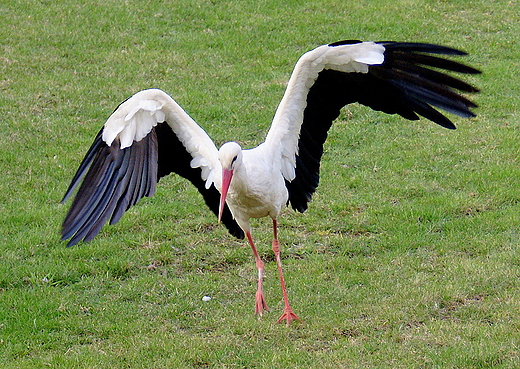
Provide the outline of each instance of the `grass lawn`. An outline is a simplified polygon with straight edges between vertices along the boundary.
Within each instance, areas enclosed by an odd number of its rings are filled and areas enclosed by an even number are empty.
[[[0,0],[0,245],[0,367],[13,368],[520,368],[520,150],[519,137],[520,3],[516,0],[349,1],[323,0],[311,1],[146,1]],[[283,307],[274,258],[270,248],[270,221],[254,221],[254,234],[266,266],[265,295],[273,312],[259,319],[253,315],[256,272],[249,246],[227,234],[188,182],[174,175],[161,181],[156,197],[143,199],[114,226],[106,227],[94,241],[67,249],[58,237],[67,206],[58,204],[74,173],[98,130],[117,104],[139,90],[152,87],[164,88],[219,144],[234,138],[248,148],[262,142],[293,67],[302,53],[321,44],[352,38],[367,40],[425,41],[463,48],[471,55],[461,60],[485,72],[468,80],[483,91],[473,98],[480,106],[477,119],[453,119],[460,129],[451,132],[426,121],[410,122],[354,105],[346,108],[330,133],[323,161],[320,187],[307,213],[299,215],[288,209],[280,220],[280,238],[291,305],[304,322],[287,326],[274,324]]]

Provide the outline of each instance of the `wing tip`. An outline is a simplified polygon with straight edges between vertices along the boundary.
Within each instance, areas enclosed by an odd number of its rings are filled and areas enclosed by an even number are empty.
[[[378,41],[377,43],[382,45],[388,50],[393,51],[397,51],[418,52],[439,54],[464,56],[469,54],[465,51],[446,46],[435,44],[420,42],[409,42],[387,41]]]
[[[343,40],[335,42],[328,44],[329,47],[335,47],[339,46],[355,44],[361,43],[364,41],[353,39],[349,39],[351,40]]]

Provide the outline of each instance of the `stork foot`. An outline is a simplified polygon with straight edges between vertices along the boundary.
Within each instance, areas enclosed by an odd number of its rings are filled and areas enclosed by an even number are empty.
[[[284,313],[282,315],[278,320],[277,323],[281,323],[286,320],[286,324],[289,325],[294,320],[300,321],[300,318],[293,312],[291,307],[290,306],[286,306],[284,309]]]
[[[261,316],[263,315],[264,310],[269,312],[269,309],[265,300],[262,290],[257,290],[255,300],[255,314]]]

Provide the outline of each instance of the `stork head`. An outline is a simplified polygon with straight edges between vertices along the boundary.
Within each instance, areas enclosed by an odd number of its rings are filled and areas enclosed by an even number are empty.
[[[225,204],[228,191],[234,171],[242,162],[242,150],[239,144],[235,142],[227,142],[219,148],[219,153],[218,157],[222,167],[222,185],[220,201],[219,214],[218,218],[220,222],[222,216]]]

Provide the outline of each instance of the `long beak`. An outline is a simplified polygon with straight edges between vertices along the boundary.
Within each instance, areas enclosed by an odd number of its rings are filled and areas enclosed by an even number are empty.
[[[225,205],[225,203],[228,191],[233,174],[233,170],[222,169],[222,190],[221,192],[220,203],[218,221],[220,222],[222,217]]]

